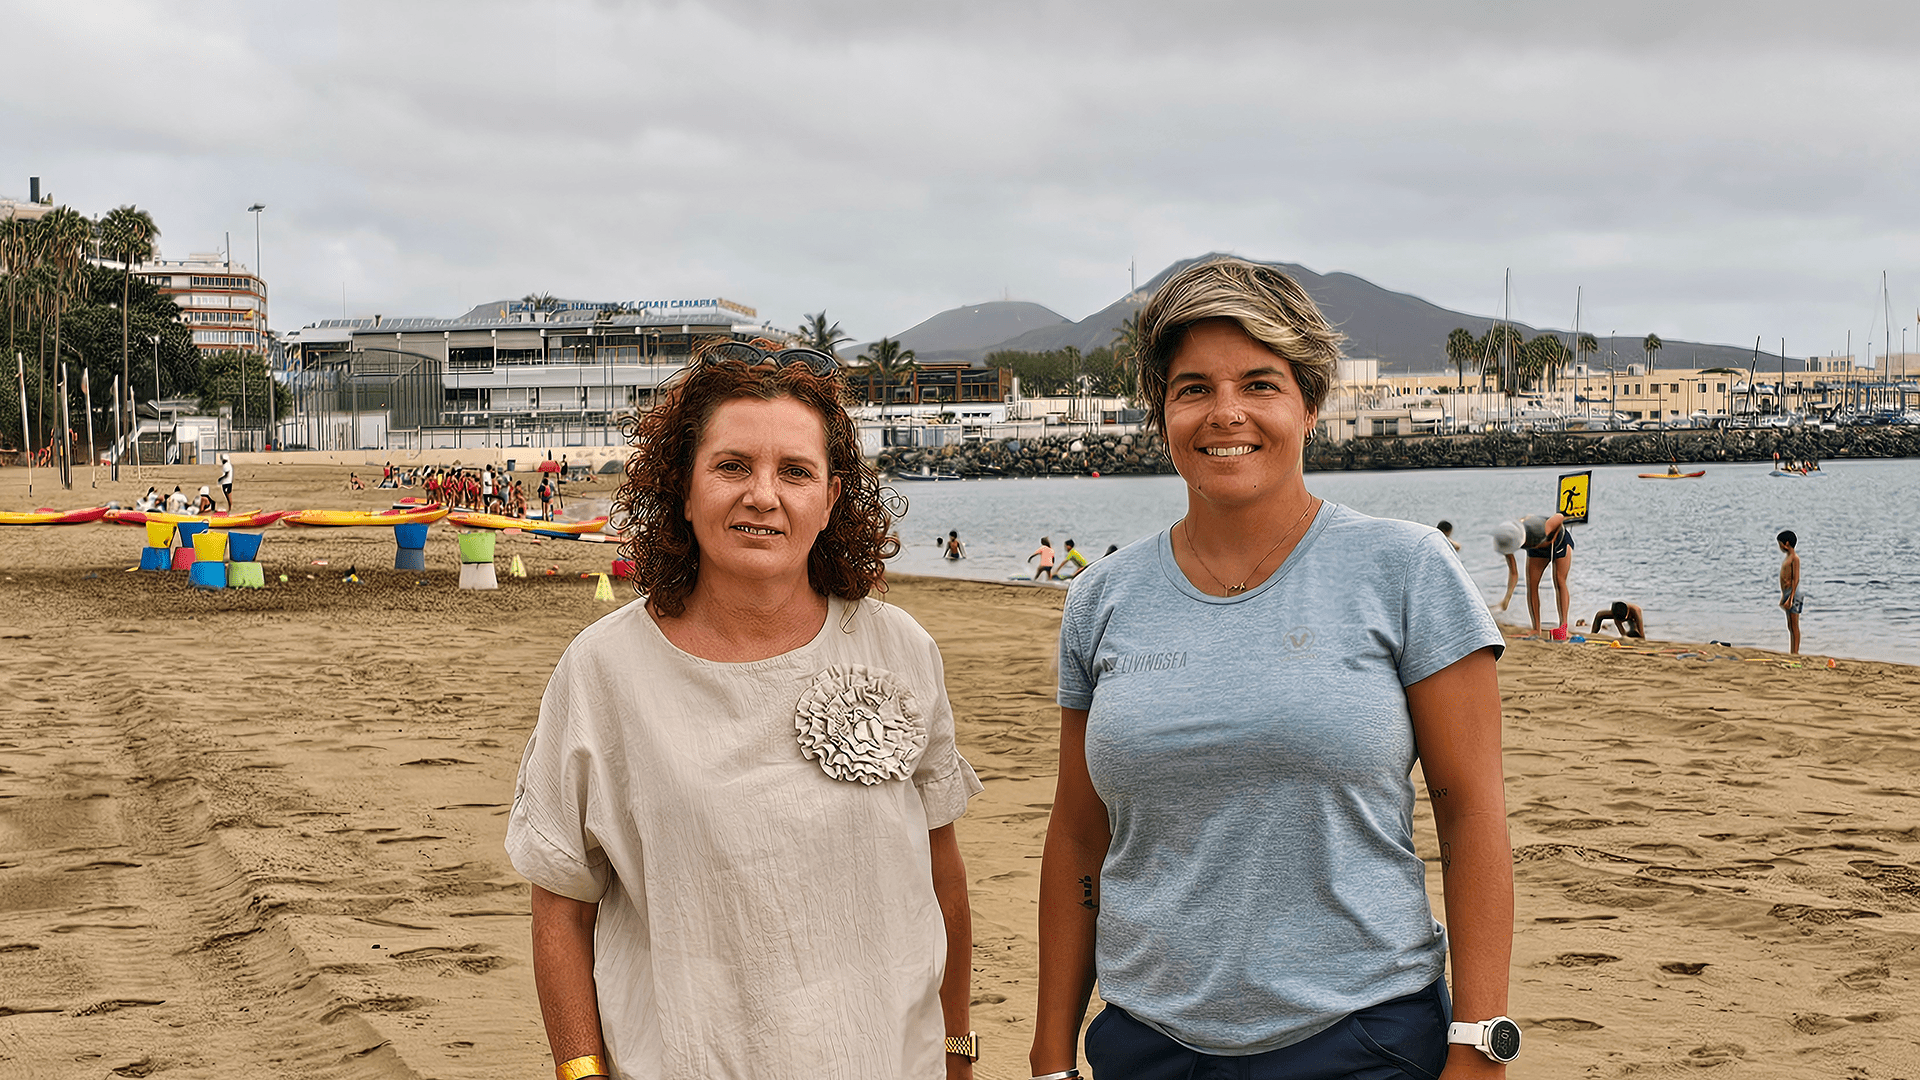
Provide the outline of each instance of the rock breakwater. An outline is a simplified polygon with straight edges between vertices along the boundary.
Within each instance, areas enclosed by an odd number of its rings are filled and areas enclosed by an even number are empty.
[[[1855,427],[1826,430],[1814,428],[1592,433],[1568,432],[1358,439],[1339,444],[1315,443],[1308,447],[1305,464],[1308,471],[1637,464],[1770,461],[1776,453],[1786,458],[1845,459],[1920,457],[1920,427]],[[884,472],[950,474],[968,478],[1106,474],[1121,475],[1174,473],[1164,440],[1155,434],[1139,433],[1123,435],[1070,435],[978,442],[935,448],[894,448],[880,453],[876,464]]]

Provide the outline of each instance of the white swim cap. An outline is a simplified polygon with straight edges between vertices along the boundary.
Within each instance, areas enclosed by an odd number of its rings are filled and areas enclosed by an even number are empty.
[[[1506,521],[1495,527],[1491,532],[1496,551],[1502,554],[1512,554],[1521,550],[1525,537],[1524,527],[1518,521]]]

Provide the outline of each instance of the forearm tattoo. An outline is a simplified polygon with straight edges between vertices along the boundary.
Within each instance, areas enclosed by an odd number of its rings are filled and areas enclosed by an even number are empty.
[[[1098,904],[1095,898],[1094,881],[1091,875],[1082,875],[1079,880],[1084,895],[1079,905],[1091,910],[1098,911]]]

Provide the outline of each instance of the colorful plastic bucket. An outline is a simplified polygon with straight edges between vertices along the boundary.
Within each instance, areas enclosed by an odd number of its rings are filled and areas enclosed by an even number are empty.
[[[206,530],[195,535],[192,540],[196,562],[222,562],[226,559],[227,545],[227,535],[224,531]]]
[[[144,571],[165,571],[171,568],[172,550],[167,547],[148,547],[141,550],[140,569]]]
[[[263,569],[261,563],[250,561],[230,562],[227,567],[227,586],[233,588],[263,588],[265,583]]]
[[[473,564],[463,564],[460,571],[459,589],[493,590],[498,588],[496,568],[492,562]]]
[[[228,539],[228,557],[231,562],[250,563],[256,561],[263,537],[262,533],[233,531],[225,532]]]
[[[171,547],[175,530],[174,524],[169,522],[159,522],[147,521],[145,525],[148,547],[163,549]]]
[[[491,531],[461,533],[458,539],[462,564],[492,563],[495,558],[496,534]]]
[[[424,523],[409,523],[394,526],[397,546],[402,549],[413,550],[424,549],[428,533],[429,525]]]
[[[171,570],[181,570],[188,569],[195,564],[195,550],[189,546],[183,546],[172,549],[172,558],[170,566]]]
[[[176,527],[180,546],[191,547],[192,537],[209,529],[208,523],[201,521],[179,522]]]
[[[219,561],[200,561],[192,564],[189,571],[189,584],[196,587],[212,589],[225,589],[228,583],[226,563]]]
[[[426,567],[425,553],[423,549],[402,547],[396,548],[395,569],[405,571],[424,571]]]
[[[612,561],[611,573],[614,578],[631,578],[635,571],[635,562],[627,559],[617,559]]]

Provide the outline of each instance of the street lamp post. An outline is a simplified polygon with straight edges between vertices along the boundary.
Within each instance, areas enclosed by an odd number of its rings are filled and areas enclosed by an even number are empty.
[[[157,426],[159,421],[160,380],[160,369],[158,357],[158,345],[161,339],[160,335],[151,335],[150,338],[153,348],[155,394],[154,399]],[[155,464],[165,464],[164,452]],[[135,420],[136,442],[138,425],[136,413]]]
[[[256,260],[253,268],[259,304],[256,325],[254,345],[266,360],[266,346],[265,287],[261,259],[261,215],[266,207],[264,203],[255,202],[246,209],[255,217],[256,233]],[[272,386],[273,379],[270,365],[266,365],[269,402],[269,415],[267,419],[267,438],[271,439],[273,418],[271,414]],[[245,408],[245,365],[242,369],[242,387],[243,423]]]

